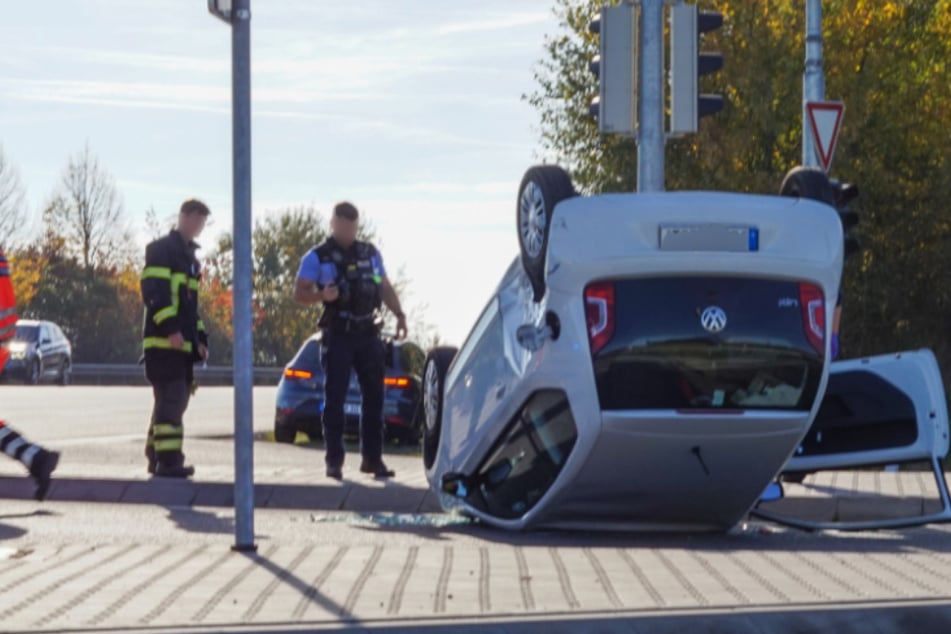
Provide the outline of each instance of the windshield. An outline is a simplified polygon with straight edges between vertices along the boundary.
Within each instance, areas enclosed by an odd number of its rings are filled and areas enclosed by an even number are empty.
[[[38,340],[39,332],[39,327],[35,325],[17,325],[14,341],[36,342]]]

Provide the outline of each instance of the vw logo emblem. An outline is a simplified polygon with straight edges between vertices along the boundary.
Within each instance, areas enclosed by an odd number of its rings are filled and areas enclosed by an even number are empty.
[[[714,334],[719,333],[724,330],[727,324],[727,316],[724,310],[717,306],[710,306],[703,310],[700,318],[701,324],[706,331]]]

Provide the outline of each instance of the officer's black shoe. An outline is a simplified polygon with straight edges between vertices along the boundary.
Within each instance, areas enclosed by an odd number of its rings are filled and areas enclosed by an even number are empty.
[[[339,481],[343,479],[342,466],[338,465],[327,465],[326,470],[326,477],[334,479]]]
[[[156,477],[173,478],[189,478],[193,476],[195,472],[194,467],[189,465],[180,465],[166,464],[159,462],[155,468],[154,474]]]
[[[51,476],[57,467],[60,456],[59,452],[53,452],[45,450],[41,450],[34,456],[30,470],[30,473],[36,482],[35,499],[42,502],[45,499],[51,484]]]
[[[377,478],[387,478],[395,476],[395,471],[388,468],[382,460],[374,461],[369,461],[365,460],[361,463],[360,470],[363,473],[373,474]]]

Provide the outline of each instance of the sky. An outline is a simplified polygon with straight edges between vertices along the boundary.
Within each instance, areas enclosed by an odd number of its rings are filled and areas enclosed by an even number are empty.
[[[425,315],[446,342],[461,343],[518,249],[515,222],[516,189],[526,168],[541,160],[537,114],[521,97],[535,89],[533,69],[543,56],[544,38],[559,28],[549,0],[483,0],[465,3],[430,0],[252,0],[252,206],[255,219],[290,205],[313,203],[325,214],[338,200],[351,200],[376,227],[388,270],[403,268],[411,284],[409,306],[429,305]],[[145,241],[144,212],[153,205],[161,217],[173,215],[183,199],[194,195],[208,202],[215,216],[202,241],[211,246],[216,235],[231,228],[230,30],[210,15],[205,0],[50,0],[39,2],[0,0],[0,147],[22,176],[35,229],[68,159],[87,143],[118,184],[128,217]]]

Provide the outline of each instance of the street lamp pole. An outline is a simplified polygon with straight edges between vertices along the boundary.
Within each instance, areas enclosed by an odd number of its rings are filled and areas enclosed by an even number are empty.
[[[807,166],[819,166],[819,160],[814,140],[810,129],[806,103],[823,101],[825,96],[825,81],[823,69],[822,0],[807,0],[805,4],[805,14],[806,31],[805,35],[806,51],[803,81],[802,130],[802,165]]]
[[[638,91],[639,109],[637,136],[638,155],[637,160],[637,192],[664,192],[665,186],[664,69],[664,0],[642,0],[638,43],[639,53]]]
[[[234,437],[235,465],[235,551],[256,551],[254,539],[253,428],[253,394],[252,275],[251,158],[250,47],[250,0],[209,0],[209,11],[231,25],[232,39],[233,246],[234,266],[233,313]]]

